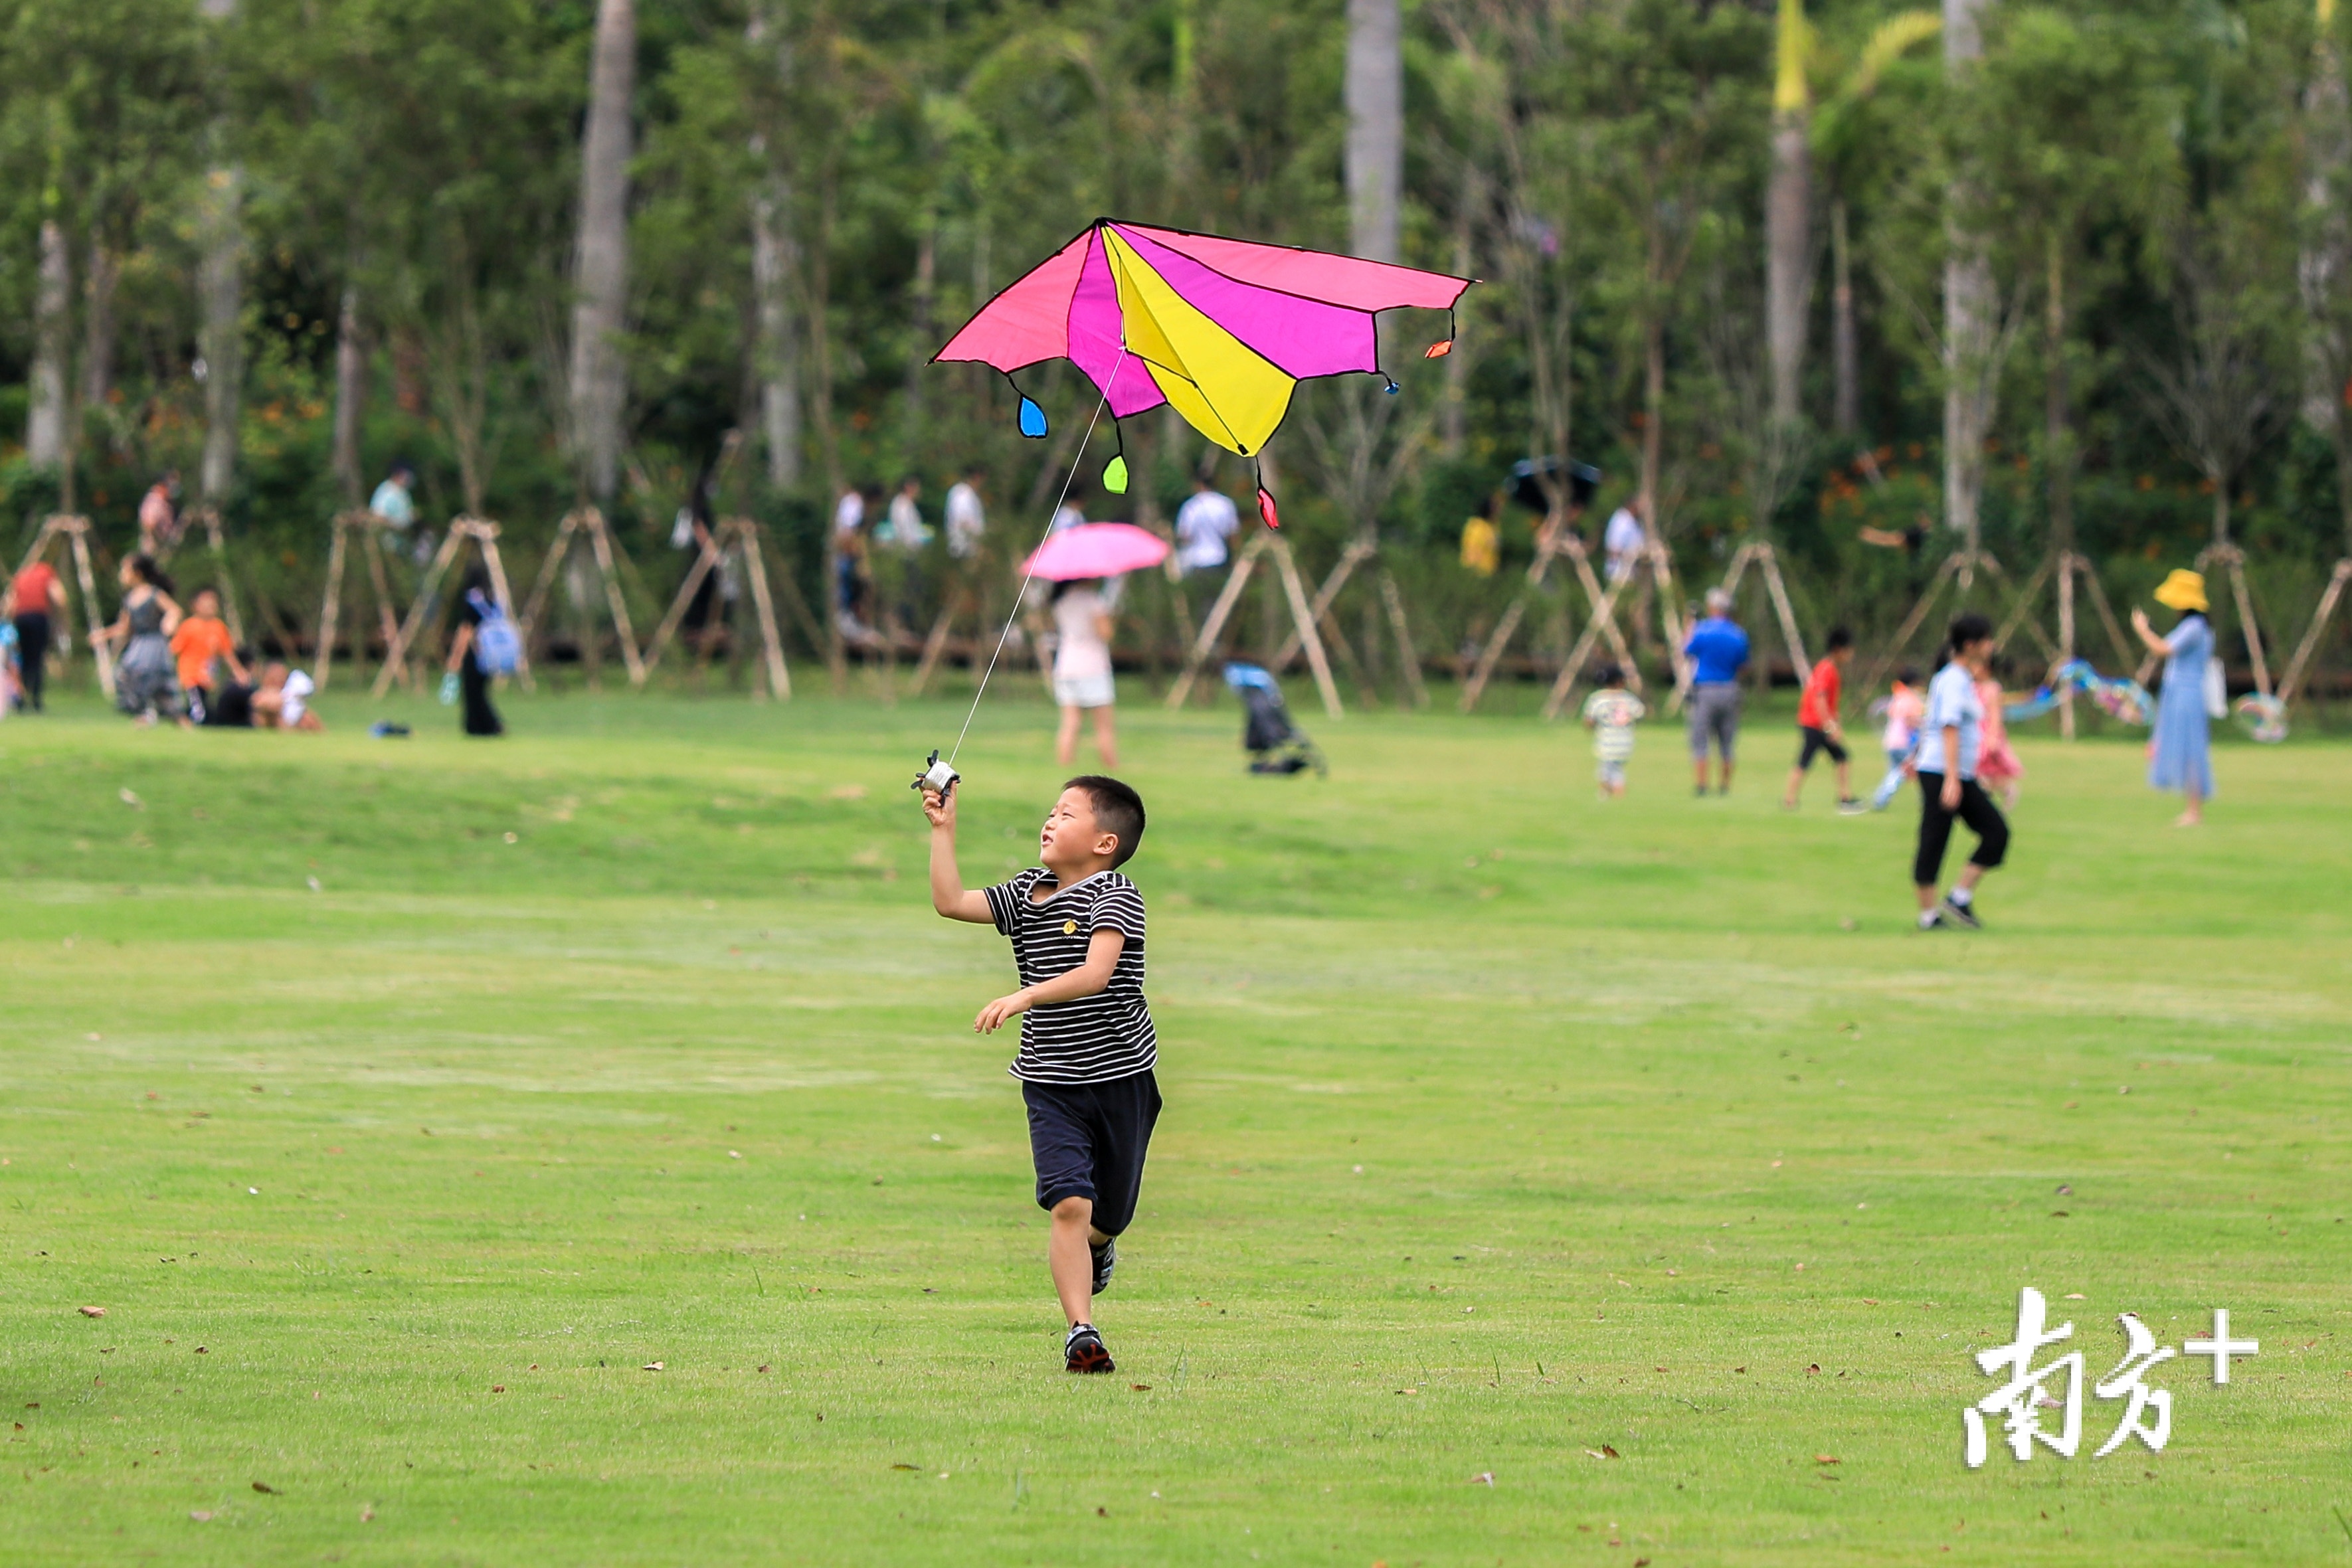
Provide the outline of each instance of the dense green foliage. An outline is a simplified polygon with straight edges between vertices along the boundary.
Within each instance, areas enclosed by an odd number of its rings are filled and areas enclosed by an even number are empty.
[[[1758,528],[1791,552],[1805,619],[1888,625],[1922,575],[1854,537],[1939,512],[1942,484],[1941,267],[1959,229],[1991,258],[2001,361],[1984,501],[1987,542],[2014,566],[2042,558],[2058,509],[2103,566],[2145,573],[2194,553],[2222,495],[2262,565],[2256,592],[2274,641],[2297,632],[2352,517],[2324,418],[2332,392],[2310,345],[2352,341],[2352,256],[2342,246],[2343,56],[2306,0],[2091,0],[1988,6],[1984,58],[1957,71],[1889,0],[1826,0],[1806,24],[1813,276],[1800,431],[1762,419],[1764,214],[1775,42],[1769,6],[1646,0],[1422,0],[1407,15],[1406,259],[1478,274],[1452,361],[1417,358],[1436,322],[1399,323],[1401,482],[1349,501],[1312,429],[1342,424],[1347,389],[1310,385],[1275,456],[1313,569],[1323,567],[1371,506],[1400,550],[1431,657],[1486,623],[1507,584],[1469,581],[1449,558],[1461,521],[1513,460],[1565,443],[1608,472],[1604,508],[1632,492],[1647,423],[1659,425],[1658,521],[1694,581]],[[329,463],[342,301],[368,365],[359,453],[367,484],[401,455],[420,465],[422,509],[437,521],[470,504],[503,520],[524,564],[579,492],[563,420],[570,275],[593,5],[434,0],[5,0],[0,17],[0,433],[25,428],[42,223],[58,224],[69,253],[76,500],[119,550],[142,488],[166,466],[193,475],[204,432],[197,282],[205,191],[232,173],[243,196],[245,395],[229,517],[247,580],[298,633],[314,620],[326,517],[350,497]],[[817,518],[838,486],[924,474],[937,495],[968,460],[988,464],[996,514],[1025,528],[1070,451],[1016,441],[1005,387],[974,367],[924,364],[961,316],[1098,213],[1344,249],[1344,9],[1336,0],[647,1],[639,13],[627,350],[629,483],[613,508],[660,602],[677,574],[656,553],[671,514],[727,429],[760,430],[751,212],[767,199],[791,244],[781,294],[793,323],[798,476],[778,489],[756,452],[731,470],[730,505],[769,518],[815,595]],[[1164,517],[1203,444],[1151,415],[1127,434],[1147,478],[1132,506]],[[60,476],[32,468],[0,444],[0,516],[26,528],[58,504]],[[1837,428],[1831,267],[1853,274],[1855,428]],[[2216,476],[2183,409],[2244,408],[2243,452]],[[1084,420],[1074,376],[1041,382],[1066,430]],[[1663,396],[1649,407],[1644,346],[1659,342]],[[1525,517],[1507,531],[1507,561],[1530,549]]]
[[[0,727],[0,867],[9,874],[7,1053],[0,1066],[0,1344],[10,1563],[2072,1563],[2336,1561],[2346,1379],[2346,856],[2339,745],[2226,747],[2210,827],[2176,834],[2131,745],[2032,741],[2014,863],[1988,881],[1979,936],[1907,931],[1908,818],[1782,817],[1762,774],[1728,800],[1691,800],[1671,730],[1643,731],[1626,801],[1595,804],[1583,741],[1503,722],[1370,716],[1328,727],[1328,780],[1243,777],[1230,713],[1139,716],[1125,764],[1153,812],[1140,857],[1168,1108],[1105,1322],[1119,1375],[1064,1375],[1008,1044],[968,1029],[1011,973],[1001,939],[929,913],[910,766],[961,714],[948,705],[516,700],[509,741],[469,745],[429,706],[412,741],[367,740],[365,699],[330,695],[325,736],[133,731],[89,702]],[[2175,1401],[2170,1448],[2093,1460],[2118,1406],[2089,1401],[2081,1458],[1962,1468],[1960,1408],[1990,1389],[1968,1354],[2005,1341],[2021,1284],[2039,1285],[2103,1376],[2133,1310],[2175,1346],[2223,1305],[2263,1348],[2220,1389],[2199,1361],[2154,1370]],[[1023,861],[1053,789],[1045,707],[992,703],[969,750],[962,866],[975,880]]]

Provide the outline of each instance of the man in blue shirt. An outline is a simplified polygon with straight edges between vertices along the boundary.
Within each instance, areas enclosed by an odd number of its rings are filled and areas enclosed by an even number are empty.
[[[1695,769],[1695,793],[1703,798],[1707,792],[1708,737],[1713,737],[1719,758],[1719,793],[1728,795],[1734,769],[1740,700],[1737,679],[1749,654],[1748,636],[1729,617],[1732,605],[1730,594],[1717,587],[1706,594],[1706,617],[1694,625],[1683,650],[1695,664],[1688,709],[1688,732]]]

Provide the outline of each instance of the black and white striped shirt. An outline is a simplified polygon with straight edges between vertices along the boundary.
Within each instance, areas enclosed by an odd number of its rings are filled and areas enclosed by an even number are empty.
[[[1031,1008],[1024,1017],[1022,1044],[1009,1072],[1024,1081],[1067,1083],[1099,1082],[1124,1078],[1152,1069],[1156,1061],[1156,1034],[1143,993],[1145,908],[1137,886],[1116,871],[1100,872],[1065,889],[1041,866],[984,890],[997,929],[1011,939],[1023,986],[1039,985],[1083,966],[1094,932],[1117,929],[1126,938],[1108,988],[1095,996]],[[1041,904],[1030,896],[1040,886],[1052,890]]]

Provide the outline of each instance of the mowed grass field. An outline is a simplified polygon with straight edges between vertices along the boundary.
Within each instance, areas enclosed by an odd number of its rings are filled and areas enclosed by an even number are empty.
[[[1822,774],[1793,818],[1774,805],[1793,741],[1784,717],[1753,719],[1738,792],[1694,801],[1675,730],[1644,729],[1628,800],[1596,802],[1583,732],[1518,718],[1364,715],[1309,724],[1332,755],[1329,779],[1244,777],[1234,711],[1125,710],[1126,766],[1153,813],[1139,858],[1167,1109],[1103,1322],[1118,1374],[1065,1375],[1008,1038],[975,1039],[971,1013],[1013,984],[1002,939],[931,915],[911,775],[962,705],[516,696],[504,742],[465,743],[446,709],[334,695],[323,737],[137,732],[86,699],[0,727],[0,1557],[10,1563],[1200,1564],[2341,1563],[2352,1559],[2352,1185],[2349,747],[2229,745],[2209,827],[2178,833],[2131,744],[2030,739],[2013,863],[1987,883],[1982,935],[1914,933],[1906,867],[1915,809],[1840,821]],[[2125,1311],[2177,1347],[2221,1306],[2262,1350],[2217,1388],[2204,1359],[2168,1362],[2172,1443],[2094,1460],[2121,1406],[2087,1396],[2082,1455],[1963,1468],[1961,1409],[1991,1389],[1969,1354],[2009,1340],[2024,1284],[2073,1322],[2094,1380],[2123,1356]],[[974,884],[1027,863],[1058,778],[1034,688],[992,695],[965,751],[963,865]],[[405,741],[362,733],[383,715],[418,726]]]

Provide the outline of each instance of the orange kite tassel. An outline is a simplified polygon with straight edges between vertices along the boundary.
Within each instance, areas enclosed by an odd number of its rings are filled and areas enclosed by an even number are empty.
[[[1280,525],[1275,497],[1261,485],[1256,491],[1257,507],[1262,519],[1268,528],[1278,529]]]
[[[1449,355],[1454,346],[1454,340],[1449,338],[1433,343],[1425,350],[1423,358],[1433,360]]]

